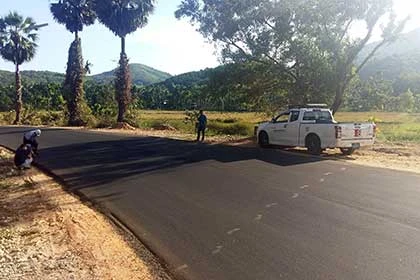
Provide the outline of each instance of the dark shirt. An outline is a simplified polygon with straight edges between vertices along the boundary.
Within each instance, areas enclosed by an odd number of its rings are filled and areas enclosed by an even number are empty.
[[[14,162],[17,167],[21,166],[25,161],[31,157],[32,149],[30,145],[21,145],[16,151],[14,159]]]
[[[203,114],[204,115],[200,115],[198,118],[198,124],[199,128],[205,129],[204,128],[206,127],[207,121],[207,117]]]

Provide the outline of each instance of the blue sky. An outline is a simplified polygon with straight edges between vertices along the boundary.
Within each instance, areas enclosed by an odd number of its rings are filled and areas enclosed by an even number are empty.
[[[212,44],[207,43],[204,39],[186,20],[180,21],[175,19],[174,12],[182,0],[157,0],[155,13],[150,16],[148,25],[127,37],[127,52],[131,63],[141,63],[172,74],[178,74],[215,66],[219,63]],[[0,15],[4,16],[10,11],[15,10],[25,16],[31,16],[39,23],[49,23],[48,27],[43,28],[40,32],[39,48],[35,59],[29,63],[24,64],[21,68],[25,70],[47,70],[65,73],[68,49],[73,37],[63,26],[55,23],[49,11],[50,0],[1,0]],[[111,70],[116,67],[120,49],[120,41],[106,28],[98,23],[86,28],[81,34],[85,61],[89,60],[93,65],[92,70],[93,74]],[[395,9],[400,18],[411,14],[412,18],[405,31],[408,31],[420,26],[420,0],[395,0]],[[0,59],[0,69],[13,71],[13,65]]]
[[[179,22],[174,16],[174,12],[182,0],[158,0],[154,14],[150,16],[148,25],[127,37],[127,52],[131,63],[141,63],[172,74],[177,74],[200,69],[217,66],[219,63],[212,44],[208,44],[200,34],[185,20]],[[61,72],[65,72],[68,49],[74,37],[63,26],[55,23],[49,11],[50,0],[1,0],[0,15],[4,16],[10,11],[15,10],[25,16],[32,16],[37,23],[48,23],[49,25],[41,30],[38,51],[34,60],[22,65],[21,70],[47,70]],[[120,51],[120,40],[111,33],[108,29],[97,22],[95,25],[87,27],[81,34],[84,59],[93,63],[92,72],[97,73],[110,70],[116,67]],[[0,69],[13,71],[13,65],[0,59]]]

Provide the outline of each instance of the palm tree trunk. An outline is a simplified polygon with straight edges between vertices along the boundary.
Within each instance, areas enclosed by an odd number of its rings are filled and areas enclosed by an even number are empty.
[[[116,73],[115,88],[116,86],[116,98],[118,102],[118,117],[117,122],[124,122],[128,106],[131,101],[131,77],[130,73],[128,60],[127,56],[125,52],[125,37],[121,37],[121,52],[120,56],[119,67]]]
[[[126,53],[125,47],[126,43],[125,45],[125,37],[121,37],[121,55],[127,56],[126,55],[126,54],[125,51]]]
[[[15,107],[16,115],[14,123],[15,125],[20,123],[21,112],[23,108],[22,95],[22,86],[20,73],[18,64],[16,64],[15,78],[16,96]]]

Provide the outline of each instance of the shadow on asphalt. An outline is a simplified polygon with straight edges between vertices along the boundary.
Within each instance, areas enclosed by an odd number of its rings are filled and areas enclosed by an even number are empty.
[[[63,180],[70,189],[74,191],[97,186],[132,176],[152,172],[166,172],[166,169],[176,167],[187,164],[213,160],[224,163],[251,160],[258,160],[277,165],[286,166],[309,163],[324,160],[320,158],[286,154],[269,149],[262,149],[251,147],[235,147],[223,145],[212,145],[161,138],[147,137],[143,138],[129,138],[125,140],[96,142],[67,145],[57,147],[42,149],[39,163],[51,170]]]

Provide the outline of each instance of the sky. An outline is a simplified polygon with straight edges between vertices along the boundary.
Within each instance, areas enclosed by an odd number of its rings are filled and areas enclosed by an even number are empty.
[[[128,36],[126,50],[131,63],[141,63],[174,75],[216,66],[220,64],[213,45],[204,39],[187,20],[177,20],[174,16],[174,12],[182,0],[157,0],[155,12],[149,18],[149,22],[147,26]],[[32,16],[37,23],[48,23],[49,25],[40,31],[39,47],[36,56],[32,61],[21,66],[21,70],[46,70],[64,73],[66,65],[69,46],[73,39],[73,35],[62,25],[57,24],[53,19],[49,11],[50,0],[0,0],[0,16],[4,16],[10,11],[16,11],[25,16]],[[82,39],[83,57],[93,65],[91,68],[93,75],[116,68],[120,50],[120,40],[116,37],[105,27],[97,23],[92,26],[86,27],[80,35]],[[394,8],[400,19],[410,15],[411,19],[407,25],[405,32],[420,27],[420,0],[395,0]],[[0,69],[13,71],[13,64],[0,59]]]

